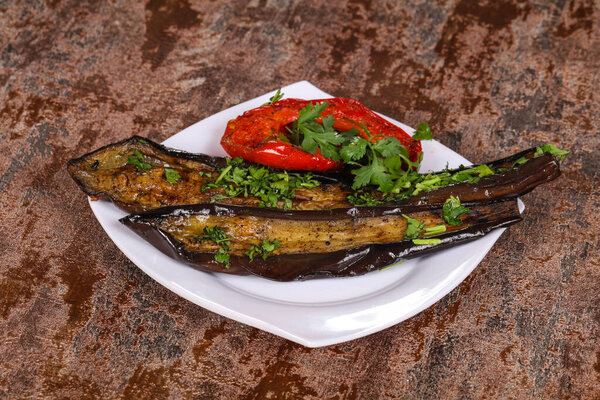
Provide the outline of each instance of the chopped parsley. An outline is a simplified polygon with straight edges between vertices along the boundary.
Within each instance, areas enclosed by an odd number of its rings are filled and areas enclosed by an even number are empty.
[[[142,144],[147,144],[147,141],[144,139],[140,139],[142,138],[138,139],[138,142]]]
[[[172,184],[176,184],[181,178],[181,176],[178,171],[168,168],[164,168],[165,174],[165,178],[168,182]]]
[[[461,205],[459,197],[450,196],[443,205],[442,210],[442,214],[443,218],[447,223],[451,225],[458,226],[462,224],[460,217],[461,216],[471,211],[466,207]]]
[[[296,189],[311,189],[320,185],[319,181],[315,180],[310,172],[305,174],[291,175],[286,172],[275,172],[265,167],[253,166],[245,166],[241,158],[227,159],[227,165],[218,169],[219,175],[214,181],[204,182],[203,190],[223,188],[224,192],[212,196],[211,201],[213,202],[239,196],[247,197],[252,195],[260,200],[259,206],[277,208],[281,205],[284,209],[290,209],[293,204],[292,200]]]
[[[127,164],[132,164],[140,171],[144,171],[148,170],[152,168],[152,164],[145,162],[144,156],[140,151],[136,149],[134,152],[134,155],[130,155],[128,158]]]
[[[263,260],[266,260],[269,254],[276,250],[280,245],[279,239],[274,239],[271,241],[268,239],[263,239],[262,243],[258,246],[254,245],[250,245],[250,249],[245,253],[249,258],[251,262],[257,256],[262,256]]]
[[[350,203],[356,206],[376,206],[381,205],[385,203],[385,197],[383,198],[376,197],[374,194],[363,189],[358,190],[354,191],[355,192],[347,197],[347,198]]]
[[[204,235],[195,235],[194,237],[199,240],[209,240],[215,243],[220,246],[219,250],[215,254],[214,259],[218,262],[225,264],[226,268],[230,268],[230,255],[227,253],[230,249],[230,240],[223,229],[217,226],[204,226],[203,231]]]
[[[230,268],[230,256],[227,252],[222,246],[215,254],[214,259],[218,262],[225,264],[226,268]]]

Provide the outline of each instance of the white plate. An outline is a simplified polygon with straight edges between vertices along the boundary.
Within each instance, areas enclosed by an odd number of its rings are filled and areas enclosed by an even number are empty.
[[[389,327],[411,317],[430,306],[447,294],[469,275],[490,249],[504,230],[498,229],[475,241],[431,255],[410,260],[382,271],[375,271],[360,277],[313,280],[302,282],[279,283],[251,276],[234,276],[201,272],[169,258],[117,221],[126,214],[111,203],[103,201],[90,202],[91,208],[108,235],[130,260],[159,283],[188,300],[209,310],[309,347],[326,346],[362,337]],[[216,155],[226,155],[219,142],[228,120],[264,103],[272,96],[272,92],[225,110],[196,123],[165,141],[165,145],[179,149]],[[436,141],[426,141],[422,143],[425,156],[421,171],[444,169],[447,162],[450,167],[470,164],[467,160]],[[286,98],[318,99],[332,97],[307,82],[303,81],[281,88]],[[408,132],[413,132],[412,128],[386,117],[390,121],[400,126]]]

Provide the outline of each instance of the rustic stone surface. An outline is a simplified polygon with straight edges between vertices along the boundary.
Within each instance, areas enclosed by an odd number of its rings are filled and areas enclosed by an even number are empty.
[[[594,0],[521,1],[515,0],[461,1],[210,1],[110,1],[0,0],[0,268],[0,398],[299,398],[315,399],[394,398],[600,398],[600,218],[600,135],[600,7]],[[136,133],[161,141],[202,118],[273,89],[305,78],[330,93],[359,99],[372,108],[411,125],[427,119],[432,125],[437,139],[476,162],[549,141],[571,150],[562,178],[526,196],[526,221],[509,229],[477,269],[451,294],[414,318],[366,338],[326,348],[309,349],[196,307],[151,280],[124,257],[103,231],[65,169],[67,159]]]

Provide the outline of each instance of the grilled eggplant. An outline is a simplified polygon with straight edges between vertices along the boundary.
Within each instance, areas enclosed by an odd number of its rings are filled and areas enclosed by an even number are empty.
[[[69,162],[68,171],[84,192],[94,198],[107,198],[128,212],[139,212],[166,206],[210,202],[216,199],[221,203],[249,206],[264,206],[264,200],[245,193],[231,196],[223,186],[215,185],[228,163],[228,159],[170,149],[138,136],[106,146]],[[437,208],[451,195],[460,197],[464,202],[488,202],[521,195],[538,185],[556,178],[560,174],[559,163],[549,152],[538,156],[534,148],[485,165],[501,172],[472,181],[455,182],[433,190],[424,191],[406,198],[398,198],[387,202],[394,205],[427,204]],[[349,174],[342,172],[335,174],[309,174],[291,171],[290,176],[303,177],[314,183],[307,190],[301,186],[290,189],[290,200],[288,208],[307,210],[321,210],[352,206],[347,199],[354,192],[347,184]],[[176,171],[179,177],[176,183],[169,182],[165,174],[167,169]],[[471,167],[464,167],[443,172],[453,174]],[[283,207],[285,203],[276,201],[270,206]],[[287,179],[288,173],[275,170]],[[374,189],[374,197],[381,196]],[[514,165],[517,160],[523,161]]]
[[[137,212],[158,208],[163,206],[209,202],[216,196],[227,197],[223,188],[204,188],[206,183],[214,182],[219,175],[219,168],[226,167],[228,162],[227,158],[195,154],[168,148],[145,138],[135,136],[129,139],[108,145],[78,158],[69,161],[67,168],[72,177],[84,192],[93,198],[108,198],[121,208],[130,212]],[[345,199],[352,192],[347,188],[343,188],[334,176],[309,174],[317,180],[318,186],[310,190],[300,188],[294,189],[293,202],[295,208],[306,209],[325,209],[348,204]],[[220,200],[233,204],[241,204],[251,206],[260,206],[261,200],[253,196],[236,196]],[[165,178],[165,169],[176,170],[180,177],[175,185]],[[291,175],[299,174],[291,171]]]
[[[442,217],[441,209],[432,209],[427,205],[409,205],[401,207],[354,207],[329,210],[297,210],[289,211],[220,204],[201,204],[167,207],[123,218],[121,222],[166,254],[198,269],[239,275],[252,274],[278,281],[287,281],[328,276],[356,276],[391,264],[401,259],[424,254],[477,238],[495,228],[509,225],[522,220],[514,199],[492,204],[470,204],[470,211],[462,216],[459,226],[446,225]],[[444,226],[446,231],[435,236],[426,236],[438,243],[418,244],[406,239],[408,219],[413,219],[422,224],[420,237],[429,227]],[[217,241],[206,239],[206,227],[223,229],[228,245],[228,266],[214,259],[221,246]],[[249,258],[249,250],[273,239],[278,239],[279,247],[264,257]]]
[[[362,191],[373,197],[377,206],[354,207],[348,200],[355,192],[351,189],[347,172],[307,175],[303,172],[268,170],[264,167],[243,163],[235,164],[229,159],[189,153],[167,148],[142,137],[135,137],[104,147],[69,162],[68,171],[85,193],[95,198],[106,197],[125,210],[137,213],[124,218],[120,221],[169,256],[202,270],[241,275],[252,274],[278,281],[287,281],[326,276],[355,276],[389,265],[401,259],[424,254],[477,238],[495,228],[507,226],[521,220],[515,198],[560,175],[558,159],[553,154],[535,148],[483,165],[481,171],[453,181],[455,177],[478,168],[466,167],[418,176],[408,195],[382,197],[374,188]],[[265,198],[236,186],[218,184],[224,177],[245,169],[253,173],[268,173],[282,180],[271,184],[275,187],[285,182],[287,194],[265,205]],[[461,216],[457,226],[443,219],[443,206],[451,196],[456,196],[471,210]],[[417,231],[423,241],[414,240],[414,230],[409,235],[410,221],[422,224]],[[425,183],[445,178],[444,184],[431,187]],[[207,234],[207,229],[221,232],[217,238]],[[431,237],[430,227],[443,227]],[[289,186],[293,176],[296,186]]]

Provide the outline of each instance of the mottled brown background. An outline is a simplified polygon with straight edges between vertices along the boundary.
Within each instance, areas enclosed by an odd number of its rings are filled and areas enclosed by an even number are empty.
[[[599,138],[600,107],[600,5],[592,0],[522,1],[513,0],[465,1],[329,1],[325,0],[237,1],[113,1],[0,0],[0,398],[247,398],[367,399],[386,398],[600,398],[600,244]],[[430,120],[438,140],[474,161],[484,161],[547,141],[572,150],[560,179],[526,196],[526,220],[505,233],[482,263],[459,287],[434,306],[405,322],[360,340],[318,349],[307,348],[208,312],[176,296],[139,271],[108,239],[65,169],[67,159],[136,133],[160,141],[217,111],[304,78],[330,93],[359,99],[372,108],[411,125]]]

